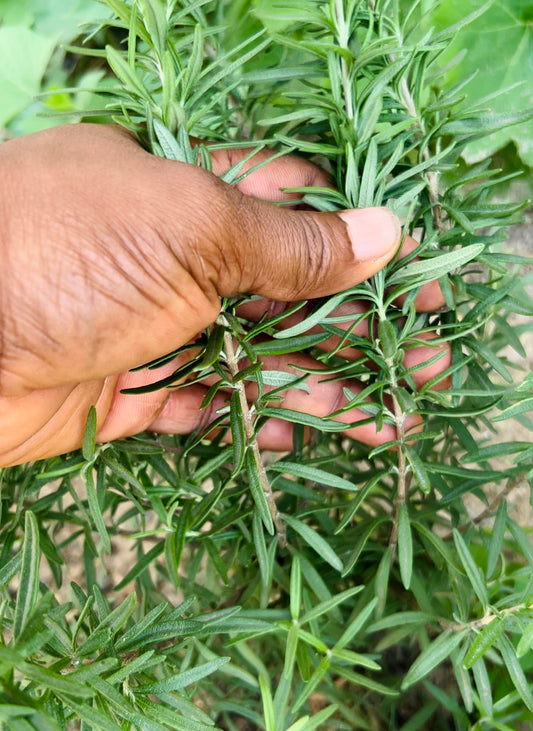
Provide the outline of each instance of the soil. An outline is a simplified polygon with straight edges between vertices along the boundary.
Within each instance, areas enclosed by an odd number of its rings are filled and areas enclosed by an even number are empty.
[[[510,252],[531,258],[531,263],[523,268],[521,275],[530,279],[526,284],[526,289],[533,301],[533,209],[526,214],[524,223],[511,229],[506,249]],[[533,371],[533,320],[529,317],[514,314],[509,320],[509,326],[524,325],[528,329],[521,338],[526,354],[526,358],[522,358],[510,347],[505,350],[504,356],[520,370],[514,370],[513,375],[517,381]],[[509,512],[519,525],[533,528],[533,500],[530,496],[530,489],[525,479],[515,486],[509,494],[508,503]],[[479,434],[479,441],[500,443],[507,441],[532,441],[532,431],[526,426],[514,420],[494,422],[495,434],[487,430]],[[466,501],[467,506],[472,516],[479,515],[487,506],[473,495],[468,495]],[[490,503],[497,498],[497,492],[501,490],[501,486],[497,488],[490,486],[485,490]],[[491,461],[494,468],[508,464],[496,459]]]

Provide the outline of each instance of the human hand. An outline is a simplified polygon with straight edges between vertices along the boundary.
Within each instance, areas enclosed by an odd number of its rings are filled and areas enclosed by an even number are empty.
[[[0,243],[3,264],[0,279],[0,467],[63,453],[80,446],[90,405],[96,405],[99,441],[108,441],[147,429],[182,434],[209,422],[225,397],[223,393],[203,413],[198,410],[206,388],[198,383],[176,391],[163,390],[136,396],[121,394],[121,390],[155,381],[154,371],[129,371],[188,342],[217,318],[221,297],[249,291],[273,301],[292,301],[327,295],[348,288],[376,273],[395,255],[401,233],[395,216],[383,209],[323,213],[295,211],[263,202],[280,198],[279,188],[326,184],[325,175],[305,161],[281,157],[246,178],[236,190],[199,168],[157,158],[144,151],[128,134],[118,128],[92,125],[68,125],[6,143],[0,147],[1,186]],[[343,385],[310,377],[310,393],[290,391],[283,406],[323,416],[339,406]],[[287,425],[272,419],[259,435],[263,446],[282,449],[291,447]],[[347,430],[349,435],[374,445],[393,438],[387,426],[379,433],[369,424]],[[229,167],[228,153],[213,156],[215,173]],[[157,381],[176,366],[170,363],[157,372]],[[439,306],[438,291],[434,291],[429,305]],[[430,356],[416,349],[421,363]]]

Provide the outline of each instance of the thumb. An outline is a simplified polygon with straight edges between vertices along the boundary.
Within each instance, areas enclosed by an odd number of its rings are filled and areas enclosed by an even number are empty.
[[[282,208],[235,192],[241,198],[233,217],[233,224],[219,239],[224,266],[219,270],[219,278],[216,286],[220,295],[229,296],[242,292],[250,292],[271,299],[287,301],[320,297],[346,289],[367,279],[384,267],[393,257],[400,245],[401,235],[400,222],[393,212],[386,208],[366,208],[324,213],[292,210]]]
[[[211,173],[196,167],[145,155],[144,174],[150,166],[154,174],[149,183],[146,174],[142,185],[152,190],[157,216],[159,232],[171,245],[176,255],[204,290],[224,297],[248,292],[281,301],[292,301],[323,296],[347,289],[375,274],[391,260],[399,247],[401,238],[400,222],[391,210],[379,207],[330,212],[300,211],[278,206],[243,192],[227,184]],[[257,191],[274,177],[277,190],[283,182],[266,165],[265,170],[254,172],[255,182],[251,189]],[[294,161],[286,163],[285,177],[292,183],[302,176],[301,165]]]

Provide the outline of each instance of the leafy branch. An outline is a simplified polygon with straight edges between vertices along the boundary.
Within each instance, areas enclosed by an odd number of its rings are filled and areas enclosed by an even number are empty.
[[[210,168],[209,148],[196,141],[211,140],[219,147],[272,147],[280,156],[290,150],[323,166],[337,188],[299,188],[302,203],[321,211],[382,204],[394,209],[420,244],[412,254],[349,291],[251,323],[237,313],[247,294],[225,303],[219,319],[188,348],[186,364],[153,388],[181,387],[211,379],[204,406],[223,388],[229,400],[204,432],[182,437],[145,434],[96,447],[94,419],[89,418],[83,451],[1,472],[0,613],[4,642],[0,650],[0,722],[15,731],[83,725],[104,729],[236,729],[241,722],[270,731],[311,731],[321,725],[389,731],[392,723],[443,730],[492,727],[510,731],[533,720],[529,657],[533,642],[531,603],[533,558],[528,529],[507,510],[507,499],[520,480],[531,482],[532,440],[483,441],[498,420],[531,430],[532,383],[508,356],[525,357],[520,329],[509,325],[512,315],[533,316],[520,258],[503,250],[506,228],[519,220],[523,204],[495,202],[490,193],[513,174],[493,170],[488,159],[467,167],[461,155],[480,136],[528,118],[528,112],[500,116],[467,106],[461,98],[464,79],[450,89],[441,60],[458,27],[429,33],[417,2],[403,12],[395,0],[230,1],[104,0],[107,12],[78,51],[85,63],[109,66],[90,111],[99,119],[124,124],[153,154]],[[354,384],[337,411],[320,417],[288,409],[276,402],[290,388],[306,389],[318,372],[322,379]],[[435,388],[440,377],[416,388],[416,367],[405,366],[406,351],[429,341],[451,347],[450,388]],[[395,426],[395,440],[371,449],[345,435],[352,409],[360,409],[367,423]],[[261,454],[257,431],[272,416],[292,424],[293,450],[281,456]],[[307,351],[319,362],[290,374],[260,368],[264,354]],[[438,313],[416,312],[415,301],[420,287],[437,277],[447,303]],[[470,493],[486,501],[486,508],[473,517],[463,501]],[[407,431],[406,418],[421,414],[422,431]],[[224,178],[232,184],[247,174],[235,167]],[[298,312],[299,324],[286,327],[282,319]],[[181,352],[146,366],[154,370]],[[327,353],[319,348],[333,338],[337,344]],[[487,486],[497,486],[496,498],[486,497]]]

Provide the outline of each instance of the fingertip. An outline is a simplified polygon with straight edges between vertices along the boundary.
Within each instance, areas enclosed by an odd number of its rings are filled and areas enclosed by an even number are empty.
[[[401,237],[401,225],[397,216],[389,209],[385,207],[366,208],[346,210],[339,213],[340,218],[345,221],[356,258],[360,261],[377,264],[379,268],[392,259],[400,243]]]

